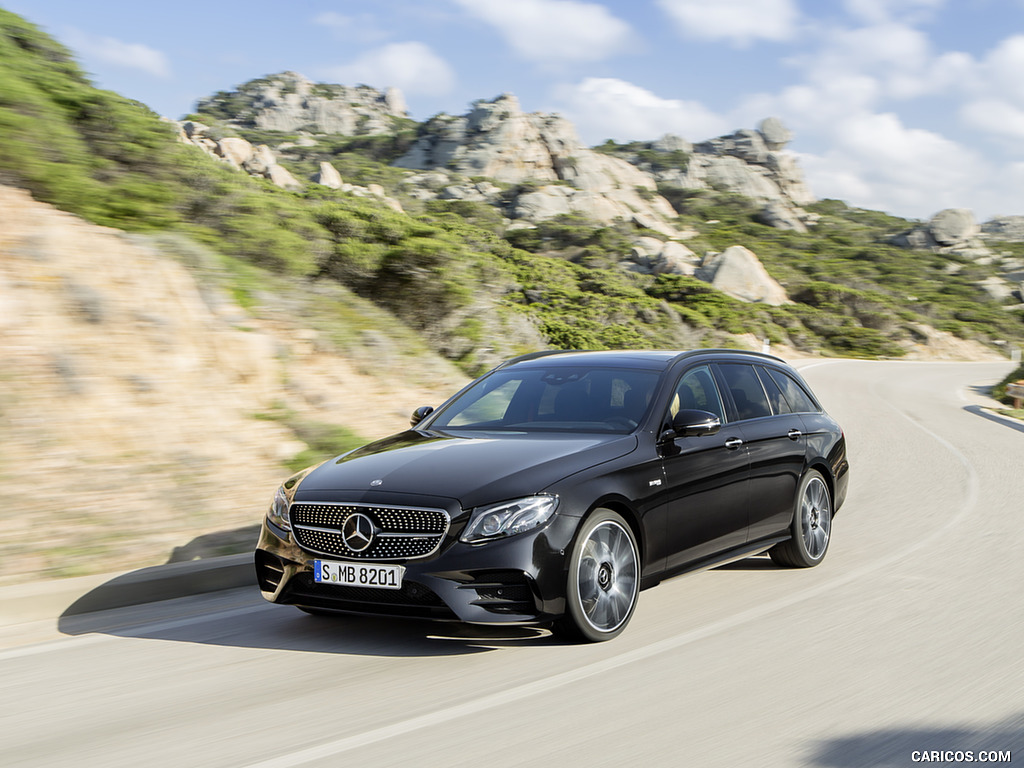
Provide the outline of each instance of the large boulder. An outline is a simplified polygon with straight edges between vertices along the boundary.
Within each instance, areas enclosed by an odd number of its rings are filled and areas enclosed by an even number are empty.
[[[807,227],[803,220],[799,217],[794,209],[783,204],[779,201],[769,201],[757,215],[757,221],[779,229],[796,231],[802,233],[807,232]]]
[[[275,163],[270,167],[265,175],[272,183],[281,188],[293,191],[300,191],[303,187],[302,183],[297,179],[285,168]]]
[[[343,181],[339,173],[336,168],[326,161],[322,161],[319,166],[319,170],[310,178],[314,183],[334,189],[342,189]]]
[[[225,159],[232,165],[237,168],[241,168],[252,159],[254,153],[254,149],[251,143],[244,139],[237,137],[226,137],[217,142],[217,146],[216,150],[217,154]]]
[[[998,217],[984,223],[981,227],[982,234],[988,238],[1004,240],[1014,242],[1024,242],[1024,216],[1016,215]]]
[[[775,306],[790,303],[788,296],[782,286],[769,275],[755,254],[747,248],[738,245],[728,248],[725,252],[707,255],[695,273],[695,277],[709,283],[718,290],[742,301],[763,303]]]
[[[656,256],[651,261],[651,273],[656,274],[669,274],[694,275],[698,259],[692,250],[681,243],[673,241],[667,241]]]
[[[666,153],[681,152],[688,154],[693,152],[693,146],[691,142],[680,136],[673,134],[665,134],[659,139],[655,141],[651,144],[651,148],[657,151]]]
[[[695,271],[698,260],[695,254],[683,244],[676,241],[665,241],[649,236],[642,236],[634,239],[628,259],[621,264],[628,270],[645,274],[668,274],[693,275]]]
[[[759,124],[758,129],[766,145],[767,149],[774,152],[782,150],[792,139],[792,133],[782,122],[778,117],[768,117]]]
[[[946,209],[936,214],[929,223],[928,230],[935,242],[942,246],[951,246],[968,242],[979,235],[980,229],[974,217],[973,212],[967,209]]]
[[[895,236],[891,239],[892,244],[905,248],[929,250],[935,253],[956,255],[977,260],[990,260],[994,255],[981,239],[981,229],[975,220],[973,213],[967,209],[947,209],[937,213],[927,222]]]

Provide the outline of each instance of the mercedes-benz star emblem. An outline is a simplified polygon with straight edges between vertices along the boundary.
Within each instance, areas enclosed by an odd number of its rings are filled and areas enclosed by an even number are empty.
[[[343,541],[352,552],[361,552],[367,549],[372,542],[374,533],[374,524],[369,517],[361,513],[353,513],[345,520],[342,530]]]

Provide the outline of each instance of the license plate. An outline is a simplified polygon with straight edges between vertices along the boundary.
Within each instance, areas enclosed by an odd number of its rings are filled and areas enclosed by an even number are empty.
[[[341,586],[353,586],[392,589],[401,589],[404,570],[403,566],[393,565],[371,564],[315,560],[313,570],[315,582],[334,584]]]

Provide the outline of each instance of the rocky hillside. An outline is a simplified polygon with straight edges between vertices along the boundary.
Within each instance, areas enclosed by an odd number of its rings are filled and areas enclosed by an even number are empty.
[[[29,579],[111,571],[245,549],[255,543],[254,527],[278,484],[296,467],[406,427],[413,407],[439,402],[463,383],[464,377],[436,356],[375,330],[361,331],[330,317],[295,284],[266,282],[247,311],[230,295],[231,282],[211,255],[185,242],[135,235],[97,226],[33,200],[25,191],[0,186],[0,477],[18,492],[15,514],[5,515],[6,534],[0,547],[0,585]],[[342,355],[331,339],[332,330],[363,338]],[[337,295],[323,298],[359,304],[354,298]]]
[[[695,145],[678,136],[620,146],[610,142],[595,150],[582,145],[572,124],[559,114],[525,113],[513,93],[490,100],[478,100],[465,116],[437,115],[418,127],[415,140],[391,162],[394,167],[430,172],[406,176],[401,182],[408,195],[421,200],[458,200],[487,203],[498,207],[513,225],[527,225],[567,214],[577,214],[602,225],[622,221],[673,239],[686,239],[694,234],[674,227],[678,212],[657,190],[659,185],[692,190],[719,190],[738,194],[764,204],[760,219],[772,226],[803,231],[815,218],[799,207],[814,201],[795,159],[784,150],[793,136],[777,118],[768,118],[755,130],[743,130]],[[296,141],[282,141],[276,149],[285,156],[296,146],[316,147],[315,135],[351,137],[395,135],[404,127],[396,118],[404,116],[404,100],[394,88],[381,93],[364,85],[357,88],[313,83],[298,73],[287,72],[248,82],[232,92],[221,92],[198,102],[197,113],[220,122],[219,134],[226,128],[264,137],[299,135]],[[215,139],[200,121],[181,122],[184,139],[256,175],[266,176],[280,186],[295,189],[301,186],[293,177],[268,173],[277,160],[265,145],[238,152],[237,138]],[[323,162],[309,182],[341,188],[340,173],[328,162]]]
[[[243,125],[268,124],[276,105],[260,112],[249,97],[241,117],[229,117],[228,106],[271,87],[288,92],[295,110],[306,110],[311,93],[327,89],[289,72],[265,78],[200,103],[213,108],[182,124],[184,139],[248,172],[274,179],[272,164],[304,170],[278,183],[309,195],[320,185],[378,201],[403,214],[455,213],[484,226],[518,248],[590,268],[590,281],[604,281],[606,297],[621,280],[608,274],[626,272],[647,297],[670,300],[682,323],[665,325],[672,312],[605,312],[601,320],[636,330],[613,339],[561,307],[554,319],[544,291],[529,286],[536,269],[514,269],[503,290],[490,293],[489,306],[517,305],[540,324],[541,343],[598,346],[620,343],[658,344],[729,343],[718,331],[748,333],[802,349],[865,354],[919,354],[944,334],[985,342],[1011,342],[1021,336],[1017,247],[1005,241],[995,251],[977,239],[988,237],[972,220],[964,231],[950,234],[949,211],[922,225],[882,216],[872,217],[815,200],[787,147],[793,135],[777,118],[766,118],[758,127],[695,143],[671,134],[654,141],[584,147],[570,122],[555,114],[525,113],[513,94],[477,101],[464,116],[438,115],[412,130],[397,123],[392,134],[339,134],[311,124],[290,133],[244,130]],[[714,308],[692,281],[682,290],[664,288],[668,281],[692,277],[740,303],[780,307],[771,312],[734,305]],[[909,265],[899,249],[913,251],[918,275],[896,289],[892,278]],[[341,177],[337,164],[352,164],[353,155],[364,159],[355,174],[357,182],[371,173],[375,181],[363,185]],[[806,283],[834,282],[840,301],[821,301],[822,292]],[[364,103],[382,105],[394,94],[363,90]],[[916,295],[923,287],[930,298],[908,311],[902,295]],[[815,255],[824,248],[836,257],[824,274]],[[426,332],[434,339],[458,337],[458,323],[448,322],[443,334]],[[724,223],[740,210],[744,232]],[[240,133],[213,141],[207,137],[229,128]],[[239,141],[252,162],[234,160]],[[980,300],[985,308],[979,313],[963,306]],[[474,360],[495,360],[478,349],[471,354]],[[878,319],[900,308],[895,323]],[[511,287],[517,281],[525,286],[521,297]],[[989,330],[977,334],[982,317]],[[930,239],[933,229],[946,244]],[[833,314],[825,320],[814,309]]]
[[[688,346],[738,343],[749,336],[813,353],[901,356],[931,343],[931,329],[992,347],[1019,342],[1024,333],[1019,289],[1013,282],[1021,244],[1003,239],[992,249],[951,249],[911,234],[917,224],[830,201],[815,201],[786,147],[791,133],[772,117],[755,128],[695,143],[671,135],[655,141],[583,147],[569,123],[557,115],[526,114],[512,95],[476,102],[464,116],[439,115],[418,125],[407,118],[400,93],[312,82],[294,73],[267,76],[199,101],[197,113],[178,125],[159,120],[142,106],[93,88],[65,49],[13,14],[1,13],[0,64],[12,97],[0,106],[6,141],[0,144],[0,179],[92,221],[139,232],[172,232],[200,243],[228,259],[309,281],[318,288],[341,285],[376,304],[467,372],[479,372],[506,356],[540,347]]]

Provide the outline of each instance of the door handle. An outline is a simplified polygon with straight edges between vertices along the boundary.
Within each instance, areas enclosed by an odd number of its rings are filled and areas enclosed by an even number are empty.
[[[802,432],[800,430],[793,428],[788,431],[788,435],[789,439],[793,440],[797,440],[802,436]]]
[[[739,447],[743,444],[743,440],[739,438],[734,438],[726,439],[725,443],[725,447],[731,450],[733,450]]]

